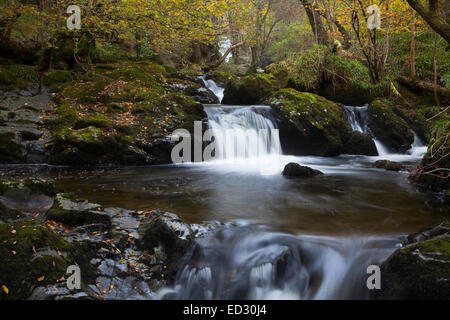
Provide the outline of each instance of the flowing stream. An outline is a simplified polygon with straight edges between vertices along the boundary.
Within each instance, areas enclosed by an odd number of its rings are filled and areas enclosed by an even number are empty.
[[[101,172],[60,178],[58,184],[69,192],[75,192],[78,196],[103,205],[139,209],[153,208],[177,213],[188,223],[211,221],[227,222],[228,226],[199,241],[185,258],[174,285],[160,290],[157,294],[160,299],[365,299],[370,295],[366,286],[368,265],[381,263],[397,248],[406,235],[441,220],[443,215],[428,205],[430,199],[416,190],[407,180],[408,172],[390,172],[373,168],[372,164],[379,159],[399,160],[413,168],[427,149],[417,140],[409,154],[395,155],[385,153],[381,144],[377,144],[380,157],[354,156],[342,156],[333,158],[288,156],[281,153],[278,135],[259,136],[256,141],[263,147],[255,150],[245,140],[239,150],[233,147],[231,141],[245,133],[250,134],[277,129],[268,106],[239,106],[205,105],[209,126],[215,132],[218,161],[140,168],[105,169]],[[322,171],[326,175],[308,180],[291,180],[283,178],[280,173],[288,162],[297,162]],[[365,123],[366,107],[346,109],[352,129],[368,133]],[[265,164],[274,166],[273,175],[262,174],[260,163],[255,160],[270,159]],[[211,79],[204,82],[221,99],[223,92]]]

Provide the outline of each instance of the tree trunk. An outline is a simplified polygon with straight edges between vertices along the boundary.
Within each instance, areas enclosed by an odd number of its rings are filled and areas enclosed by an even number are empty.
[[[433,51],[433,74],[434,86],[434,90],[433,90],[437,106],[440,106],[439,96],[438,94],[438,90],[439,84],[438,86],[437,69],[437,50],[438,34],[435,34],[435,37]]]
[[[304,7],[306,12],[312,29],[316,39],[316,42],[321,45],[327,45],[328,43],[328,35],[320,16],[316,9],[313,5],[310,0],[300,0]]]
[[[414,79],[416,78],[416,72],[415,53],[415,38],[416,34],[415,27],[415,12],[416,11],[412,10],[411,30],[411,49],[410,53],[411,67],[411,78]]]
[[[450,45],[450,24],[444,16],[444,14],[440,14],[437,0],[429,0],[429,7],[428,9],[421,4],[420,0],[407,0],[410,5],[416,10],[435,32],[442,36]]]

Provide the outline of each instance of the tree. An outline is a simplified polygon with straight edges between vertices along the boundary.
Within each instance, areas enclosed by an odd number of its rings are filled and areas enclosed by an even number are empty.
[[[317,8],[316,0],[300,0],[300,1],[304,7],[308,17],[309,22],[316,39],[317,44],[322,45],[328,45],[329,38],[321,17]]]
[[[406,0],[416,12],[417,11],[421,17],[425,20],[434,31],[440,35],[450,44],[450,25],[448,11],[448,0],[441,1],[437,0],[428,0],[428,8],[423,5],[419,0]]]

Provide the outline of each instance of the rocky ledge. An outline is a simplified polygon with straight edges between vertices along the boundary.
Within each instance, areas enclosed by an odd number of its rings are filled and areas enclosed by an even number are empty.
[[[105,208],[101,205],[78,199],[72,194],[57,193],[50,182],[43,180],[0,180],[0,300],[31,299],[143,299],[155,298],[157,290],[173,281],[181,260],[199,237],[203,237],[221,224],[217,223],[203,224],[186,224],[176,214],[149,210],[136,211],[119,208]],[[81,271],[81,290],[69,290],[67,286],[67,268],[72,265],[77,265]],[[33,209],[37,199],[45,199],[45,207],[40,206],[38,210]],[[22,199],[15,202],[11,199]],[[28,202],[30,206],[22,206]]]
[[[450,222],[445,222],[433,227],[409,236],[402,248],[393,253],[381,266],[381,273],[382,277],[381,290],[375,292],[373,296],[376,299],[445,299],[450,299]]]

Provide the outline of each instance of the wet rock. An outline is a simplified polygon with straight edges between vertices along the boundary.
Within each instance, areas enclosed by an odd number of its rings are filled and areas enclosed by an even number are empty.
[[[46,180],[29,178],[30,179],[16,180],[0,180],[0,201],[8,208],[30,213],[45,213],[53,204],[53,198],[56,193],[52,183]]]
[[[423,300],[436,299],[443,299],[448,300],[450,296],[450,224],[447,222],[409,237],[404,247],[393,253],[381,266],[382,281],[381,286],[381,290],[376,290],[372,293],[375,299],[419,299]]]
[[[379,160],[374,163],[376,164],[372,165],[376,168],[383,169],[390,171],[399,171],[405,169],[405,166],[401,163],[388,160]]]
[[[378,155],[378,151],[375,143],[371,137],[363,133],[356,131],[351,131],[344,142],[344,153],[352,155],[359,155],[376,156]]]
[[[102,224],[107,226],[111,226],[111,219],[109,215],[104,213],[103,209],[100,205],[91,203],[85,200],[84,201],[75,199],[73,195],[69,194],[57,194],[52,208],[46,213],[46,219],[62,223],[69,226],[78,226],[90,224]]]
[[[378,139],[392,152],[403,153],[410,149],[414,141],[414,136],[409,126],[405,120],[397,114],[400,110],[391,104],[393,103],[386,100],[376,100],[369,105],[368,110],[368,126],[374,136]]]
[[[302,155],[335,156],[346,152],[346,142],[352,131],[346,117],[344,109],[339,105],[315,94],[303,92],[299,92],[293,89],[281,89],[269,98],[267,102],[272,108],[277,119],[282,147],[284,154]]]
[[[193,233],[189,225],[185,224],[178,216],[172,213],[167,213],[157,212],[148,221],[144,222],[139,231],[141,237],[140,242],[140,246],[152,254],[158,254],[161,260],[163,260],[169,269],[167,273],[174,275],[180,264],[180,260],[186,253],[193,243],[194,239]]]
[[[282,173],[282,175],[288,178],[310,178],[316,176],[323,175],[322,171],[312,169],[312,168],[304,166],[302,166],[296,163],[291,163],[287,164]]]

